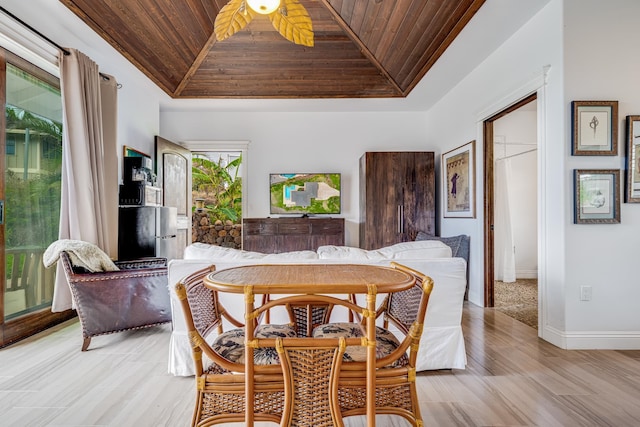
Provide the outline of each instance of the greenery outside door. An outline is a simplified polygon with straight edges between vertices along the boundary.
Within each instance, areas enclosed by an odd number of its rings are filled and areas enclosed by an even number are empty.
[[[241,169],[243,160],[241,151],[192,151],[192,195],[194,206],[192,241],[240,249],[242,245],[242,236],[241,232],[242,218],[243,195]]]

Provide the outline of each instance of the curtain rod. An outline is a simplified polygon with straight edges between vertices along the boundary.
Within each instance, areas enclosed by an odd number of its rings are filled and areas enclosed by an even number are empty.
[[[60,45],[46,36],[36,29],[4,8],[5,7],[0,6],[0,10],[8,16],[47,42],[62,52],[66,56],[71,55],[70,51]],[[99,74],[102,78],[106,80],[110,80],[109,76],[100,72]],[[117,84],[118,88],[122,88],[122,84]]]
[[[70,52],[37,30],[33,27],[4,8],[4,7],[0,6],[0,10],[7,15],[37,35],[41,38],[61,51],[66,55],[70,55]]]

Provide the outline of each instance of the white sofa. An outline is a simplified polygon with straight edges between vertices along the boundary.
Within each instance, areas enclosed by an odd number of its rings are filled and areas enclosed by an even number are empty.
[[[277,254],[264,254],[195,243],[186,248],[184,259],[169,261],[168,276],[171,297],[173,328],[171,338],[169,360],[169,373],[178,376],[188,376],[194,374],[191,352],[183,313],[175,292],[175,284],[189,274],[213,264],[217,270],[243,265],[265,263],[343,263],[370,264],[387,266],[393,261],[406,265],[431,277],[434,281],[434,288],[428,306],[417,365],[417,370],[464,369],[466,365],[466,355],[461,325],[462,309],[466,285],[466,261],[462,258],[451,258],[451,248],[440,241],[417,241],[398,244],[372,251],[368,251],[350,247],[322,246],[316,251],[302,251]],[[236,319],[244,319],[243,294],[221,294],[221,301]],[[330,321],[345,321],[347,316],[343,313],[333,313]],[[271,322],[287,323],[286,319],[272,316]]]

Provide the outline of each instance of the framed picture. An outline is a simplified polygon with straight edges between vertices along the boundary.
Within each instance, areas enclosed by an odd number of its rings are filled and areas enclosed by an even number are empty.
[[[620,190],[620,170],[574,170],[574,190],[575,210],[574,223],[579,224],[611,224],[620,223],[620,202],[619,198]]]
[[[572,155],[598,155],[602,156],[618,154],[617,141],[618,101],[572,101],[572,120],[573,124],[572,141]]]
[[[626,153],[625,188],[625,203],[640,203],[640,115],[631,115],[626,117],[626,132],[627,136]]]
[[[441,167],[443,175],[443,195],[444,217],[455,218],[475,218],[475,173],[474,169],[475,161],[475,141],[472,141],[462,146],[443,154],[442,159]]]

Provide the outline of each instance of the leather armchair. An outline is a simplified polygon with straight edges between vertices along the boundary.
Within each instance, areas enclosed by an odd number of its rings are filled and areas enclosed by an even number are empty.
[[[83,339],[82,351],[87,351],[92,337],[107,334],[153,326],[171,322],[171,311],[167,275],[167,260],[163,258],[147,258],[138,260],[115,262],[120,271],[98,272],[88,272],[82,268],[74,267],[67,253],[63,251],[60,255],[66,276],[69,283],[82,329]]]

